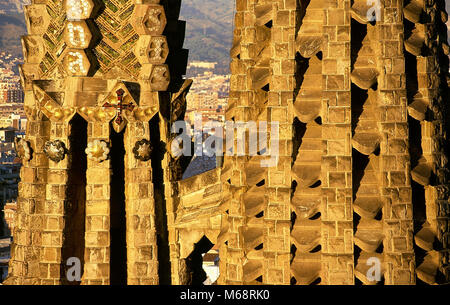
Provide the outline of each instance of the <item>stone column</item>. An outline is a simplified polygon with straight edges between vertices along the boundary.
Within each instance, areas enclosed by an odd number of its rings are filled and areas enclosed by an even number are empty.
[[[19,183],[19,196],[17,200],[18,205],[15,217],[15,224],[13,232],[14,240],[11,246],[11,259],[9,263],[9,275],[3,284],[15,284],[22,285],[41,284],[40,277],[48,275],[48,265],[41,269],[40,261],[41,257],[41,243],[43,234],[42,231],[45,224],[43,214],[45,214],[46,201],[46,188],[48,160],[43,152],[44,143],[49,139],[50,126],[50,122],[43,119],[30,109],[27,115],[27,134],[25,138],[29,143],[32,150],[31,160],[27,161],[23,158],[23,165],[20,172],[21,181]],[[34,101],[32,91],[26,92],[26,105],[29,100]]]
[[[445,39],[445,24],[447,17],[442,11],[443,3],[439,1],[430,2],[420,1],[421,6],[404,5],[404,24],[414,25],[411,35],[405,32],[405,48],[407,52],[406,71],[406,86],[418,90],[414,95],[408,95],[408,111],[410,124],[416,128],[413,132],[420,133],[421,137],[416,137],[416,141],[410,138],[411,165],[411,177],[413,181],[413,197],[418,199],[414,208],[415,230],[414,242],[416,247],[420,248],[425,252],[423,260],[416,260],[416,275],[419,280],[429,284],[438,284],[449,280],[448,201],[449,195],[448,184],[449,174],[446,144],[446,125],[448,125],[447,111],[448,87],[446,77],[448,66],[446,59],[445,48],[448,54],[448,45]]]
[[[380,74],[378,78],[378,86],[380,93],[380,130],[382,138],[380,145],[380,165],[383,206],[384,253],[385,273],[385,284],[391,285],[400,284],[415,284],[414,272],[413,231],[410,173],[410,159],[408,147],[407,102],[406,97],[403,44],[403,18],[401,1],[385,3],[381,12],[379,33],[380,52],[379,56]],[[389,162],[392,158],[396,162]]]
[[[322,72],[323,102],[322,134],[324,147],[323,164],[329,164],[330,159],[334,159],[334,163],[340,166],[324,166],[322,176],[323,213],[321,218],[322,222],[322,284],[354,284],[353,263],[353,224],[352,201],[352,169],[349,161],[352,155],[352,149],[350,75],[350,1],[346,0],[342,1],[331,0],[324,2],[325,8],[323,30],[324,39],[323,46],[323,59],[324,63]],[[336,67],[333,71],[330,67]]]
[[[296,13],[298,31],[295,38],[297,53],[295,57],[295,68],[293,72],[295,76],[293,111],[292,165],[291,228],[291,284],[301,285],[318,284],[321,280],[321,230],[322,224],[321,217],[323,213],[322,208],[322,180],[326,173],[326,167],[322,165],[323,146],[322,141],[322,75],[323,67],[335,73],[336,64],[333,59],[328,61],[325,67],[322,62],[324,9],[322,2],[312,1],[307,4],[301,2]],[[329,165],[336,164],[335,157],[331,155]]]
[[[86,219],[85,242],[85,258],[84,271],[82,279],[82,284],[92,284],[105,285],[109,284],[110,278],[110,190],[111,168],[110,160],[94,160],[88,156],[86,176],[87,176],[86,195]],[[101,121],[96,121],[92,120],[88,122],[88,145],[96,140],[109,143],[110,127],[109,120]]]
[[[42,284],[56,285],[61,283],[61,277],[65,276],[64,268],[61,269],[62,260],[63,232],[66,220],[64,216],[67,191],[69,159],[66,155],[67,150],[69,146],[69,122],[63,122],[51,121],[50,136],[45,145],[46,156],[49,160],[46,189],[46,199],[42,216],[43,225],[42,240],[41,244],[40,277]]]
[[[125,182],[127,233],[127,261],[128,285],[154,285],[158,284],[158,264],[155,219],[154,196],[152,178],[152,172],[150,159],[152,147],[149,141],[150,135],[148,119],[145,121],[134,121],[127,124],[124,138],[124,142],[126,150],[125,161]]]
[[[265,144],[270,153],[269,157],[274,161],[267,169],[266,194],[269,203],[264,211],[264,240],[263,249],[264,253],[263,274],[263,283],[276,285],[289,284],[291,276],[290,263],[290,251],[291,245],[290,236],[291,216],[290,209],[291,187],[292,141],[293,119],[294,113],[293,106],[295,85],[295,69],[296,45],[295,41],[296,25],[296,15],[297,5],[295,1],[285,1],[272,4],[272,21],[270,51],[271,57],[270,64],[271,78],[269,84],[270,90],[267,109],[267,116],[259,117],[258,122],[267,120],[270,127],[267,131],[267,138],[269,143]],[[275,127],[274,123],[279,125],[279,134],[272,132]],[[275,151],[274,144],[277,140],[279,152]],[[265,131],[259,130],[260,134]]]

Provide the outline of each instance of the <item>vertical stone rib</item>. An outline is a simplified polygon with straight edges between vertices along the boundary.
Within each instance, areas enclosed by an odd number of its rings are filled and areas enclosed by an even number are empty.
[[[366,16],[362,17],[356,14],[352,14],[353,21],[352,26],[351,49],[352,70],[351,77],[353,85],[351,94],[352,102],[352,144],[353,148],[352,159],[353,178],[352,176],[353,196],[354,226],[355,230],[354,237],[355,278],[364,284],[377,284],[382,281],[384,271],[383,258],[383,241],[384,237],[382,215],[382,201],[379,147],[381,138],[379,127],[379,114],[380,95],[377,83],[379,72],[384,66],[378,66],[377,57],[380,53],[377,34],[380,30],[379,23],[374,22],[369,23]],[[379,270],[380,278],[374,278],[370,268],[374,265],[372,259],[378,259],[377,264],[382,269]],[[358,6],[354,3],[353,9]]]
[[[381,20],[376,22],[380,26],[379,34],[380,52],[378,61],[380,74],[378,81],[378,87],[380,91],[380,131],[382,135],[380,146],[380,156],[381,160],[380,167],[383,204],[383,228],[385,237],[384,242],[385,284],[389,285],[398,284],[414,284],[414,260],[412,240],[413,231],[410,174],[410,159],[408,148],[407,102],[406,97],[403,45],[403,23],[401,1],[387,3],[381,10]]]
[[[352,154],[351,141],[352,134],[351,127],[350,78],[350,0],[338,1],[326,1],[323,30],[324,36],[323,59],[323,105],[324,109],[322,132],[324,147],[324,155],[322,159],[323,164],[329,164],[324,161],[334,159],[335,166],[322,166],[323,175],[322,192],[324,200],[322,219],[322,284],[354,284],[353,265],[353,224],[352,201],[352,177],[351,158]]]
[[[16,221],[13,234],[14,238],[11,248],[11,258],[9,264],[9,273],[8,278],[2,284],[12,284],[21,285],[40,284],[41,268],[40,264],[41,256],[41,245],[44,222],[42,214],[45,214],[46,208],[46,195],[45,186],[47,179],[48,162],[43,152],[43,147],[46,141],[49,137],[50,125],[49,121],[33,112],[30,110],[27,114],[27,127],[26,140],[29,141],[32,149],[32,158],[29,162],[24,160],[20,173],[19,192],[17,213],[15,217]],[[27,95],[25,102],[26,106],[30,102],[34,102],[32,95]],[[42,272],[43,277],[48,275],[48,269],[45,265]]]
[[[225,154],[224,159],[224,164],[221,175],[222,182],[226,185],[224,188],[229,190],[231,197],[223,203],[223,207],[224,215],[222,223],[222,230],[218,238],[220,245],[219,251],[221,256],[219,284],[233,284],[238,285],[243,284],[244,280],[243,268],[244,258],[244,243],[241,232],[245,222],[244,212],[241,201],[243,194],[244,181],[245,177],[244,166],[246,157],[240,157]],[[247,50],[248,40],[245,33],[254,31],[254,14],[253,7],[245,0],[236,0],[235,24],[233,46],[230,52],[232,57],[231,62],[230,93],[229,106],[226,113],[226,121],[238,121],[242,116],[243,111],[249,108],[241,107],[249,104],[250,94],[247,92],[249,80],[247,74],[249,55]],[[233,147],[235,144],[235,137],[233,140]]]
[[[45,210],[43,217],[42,248],[42,257],[40,263],[41,276],[40,276],[42,284],[56,285],[61,283],[61,277],[65,275],[62,259],[63,231],[65,221],[64,216],[67,191],[66,191],[68,179],[69,158],[64,155],[64,159],[58,162],[50,159],[47,176]],[[63,142],[66,149],[68,146],[69,126],[68,122],[57,122],[51,121],[49,142],[59,141]]]
[[[416,1],[416,6],[407,5],[404,9],[405,34],[407,38],[405,42],[405,48],[410,54],[407,69],[407,88],[411,89],[408,95],[408,112],[411,123],[418,127],[420,123],[421,141],[411,142],[412,165],[411,174],[415,189],[419,196],[413,204],[422,205],[415,207],[415,234],[414,238],[417,256],[416,263],[416,274],[419,281],[431,284],[445,283],[449,281],[448,246],[448,183],[448,162],[446,156],[445,142],[447,142],[446,131],[448,127],[447,108],[444,101],[448,98],[448,88],[446,76],[448,69],[448,62],[443,51],[448,48],[444,33],[446,17],[443,13],[445,3],[438,1],[434,2]],[[421,13],[423,18],[413,18]]]
[[[82,284],[91,285],[95,284],[100,285],[108,285],[110,282],[110,192],[111,172],[111,161],[107,160],[100,162],[88,158],[86,176],[87,176],[86,195],[86,212],[85,251],[85,260],[84,271],[82,279]],[[98,140],[109,143],[110,127],[109,121],[97,122],[99,121],[88,121],[88,143]]]
[[[155,185],[156,221],[158,240],[159,278],[161,284],[182,284],[181,280],[184,276],[181,264],[180,249],[180,243],[178,231],[175,226],[175,219],[180,200],[178,188],[178,181],[182,179],[184,169],[183,164],[185,156],[174,157],[171,153],[171,141],[173,136],[171,132],[172,124],[179,120],[184,120],[186,108],[186,101],[185,96],[189,90],[192,81],[182,79],[185,74],[189,50],[183,49],[185,25],[184,21],[179,20],[182,0],[165,0],[160,2],[164,7],[167,18],[167,27],[163,34],[167,37],[169,49],[169,55],[166,62],[170,71],[170,84],[168,90],[158,90],[159,95],[157,100],[160,108],[159,120],[155,122],[154,136],[158,135],[158,139],[154,138],[152,140],[156,145],[166,145],[165,150],[153,156],[155,165],[159,161],[158,170],[153,167],[153,172],[159,180]],[[165,149],[162,146],[158,151]]]
[[[146,144],[137,146],[137,142],[143,139],[149,140],[150,136],[149,123],[145,122],[136,121],[128,123],[124,138],[124,143],[126,148],[125,163],[125,179],[126,183],[125,190],[126,197],[127,247],[127,265],[128,279],[127,283],[130,285],[153,285],[158,284],[158,269],[156,237],[154,199],[151,164],[149,160],[138,160],[133,151],[136,146],[139,150],[138,156],[145,154]]]
[[[293,1],[285,1],[272,4],[273,18],[270,67],[271,73],[269,99],[267,110],[267,119],[271,124],[271,131],[274,127],[275,122],[279,124],[279,135],[269,133],[271,158],[276,158],[272,142],[274,135],[279,144],[279,157],[275,159],[277,163],[270,166],[267,173],[267,187],[268,205],[264,215],[265,230],[264,249],[263,283],[280,285],[290,283],[290,209],[291,187],[292,128],[292,122],[294,115],[294,109],[295,69],[296,46],[295,42],[297,2]]]

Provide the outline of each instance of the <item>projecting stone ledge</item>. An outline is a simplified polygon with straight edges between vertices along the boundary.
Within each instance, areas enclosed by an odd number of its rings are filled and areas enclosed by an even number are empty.
[[[405,18],[414,23],[418,23],[420,20],[421,15],[423,14],[423,10],[424,4],[422,0],[411,0],[404,8],[404,10],[403,10]]]
[[[376,251],[383,241],[384,237],[382,226],[382,222],[376,220],[370,219],[361,219],[361,220],[357,227],[357,230],[354,236],[354,240],[356,245],[366,252],[372,253]]]
[[[417,28],[415,28],[412,32],[411,36],[407,38],[404,42],[405,48],[408,52],[416,56],[420,56],[425,45],[425,40],[424,36],[425,36],[424,30],[421,30]]]
[[[369,269],[372,268],[373,264],[369,261],[368,260],[372,258],[377,258],[381,263],[381,269],[380,273],[381,277],[385,272],[385,268],[383,262],[383,254],[373,253],[366,253],[362,252],[359,257],[355,269],[355,275],[363,284],[368,285],[375,285],[379,282],[374,279],[375,280],[370,280],[367,275],[368,275]]]
[[[361,153],[365,155],[369,155],[376,150],[379,145],[380,139],[380,138],[379,134],[375,133],[356,133],[352,139],[352,141],[353,147]]]
[[[298,118],[301,122],[308,123],[320,116],[321,112],[322,102],[321,100],[301,100],[298,96],[294,104],[295,113]],[[320,97],[319,93],[317,96]]]
[[[415,100],[410,104],[408,106],[408,114],[413,118],[419,121],[421,121],[425,120],[427,111],[428,109],[428,105],[425,101],[421,100]]]
[[[374,68],[357,68],[355,67],[351,74],[351,81],[360,88],[366,90],[372,87],[377,81],[378,71]]]
[[[319,52],[321,50],[323,41],[322,36],[309,36],[303,35],[298,37],[296,42],[297,50],[304,58],[309,58],[313,56]]]
[[[363,197],[357,196],[357,197],[353,204],[354,211],[358,214],[363,217],[371,218],[375,218],[381,209],[383,205],[379,197]]]
[[[424,282],[428,284],[432,285],[436,284],[436,278],[437,272],[439,268],[439,253],[435,251],[430,251],[425,257],[423,261],[416,269],[417,277]]]
[[[427,251],[429,251],[433,250],[433,245],[436,240],[436,236],[434,232],[430,229],[428,224],[426,224],[414,237],[414,239],[417,245],[418,246],[423,249]]]
[[[309,285],[311,284],[320,277],[322,264],[321,263],[321,253],[307,253],[305,254],[297,254],[292,262],[291,267],[291,275],[294,276],[297,285]]]
[[[414,181],[424,186],[429,186],[432,172],[431,166],[428,163],[420,162],[419,163],[411,172],[411,176]]]

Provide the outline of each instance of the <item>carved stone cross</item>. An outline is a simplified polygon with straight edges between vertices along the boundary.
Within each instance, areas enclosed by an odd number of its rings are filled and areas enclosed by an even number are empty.
[[[122,111],[126,109],[131,111],[134,109],[135,105],[130,102],[131,103],[125,104],[123,102],[123,97],[125,92],[122,88],[116,91],[118,102],[115,106],[115,104],[111,104],[107,102],[103,104],[103,107],[110,108],[116,108],[117,112],[115,122],[119,125],[123,122]]]

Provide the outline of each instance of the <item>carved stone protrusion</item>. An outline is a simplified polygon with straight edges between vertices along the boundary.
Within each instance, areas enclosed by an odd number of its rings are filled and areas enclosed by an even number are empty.
[[[69,21],[65,28],[64,36],[66,44],[71,48],[80,49],[84,49],[88,48],[92,40],[93,35],[86,22],[87,21]]]
[[[66,0],[65,3],[65,9],[67,13],[67,19],[70,20],[76,20],[74,21],[92,18],[95,13],[96,9],[97,8],[93,0]]]
[[[64,66],[66,71],[72,76],[87,76],[89,71],[91,67],[91,63],[85,51],[76,49],[68,49],[64,57]]]
[[[96,162],[102,162],[108,159],[110,149],[107,142],[103,140],[96,140],[89,142],[87,148],[86,147],[85,152],[87,155],[88,159],[89,159]]]
[[[28,35],[43,35],[47,29],[50,23],[51,18],[48,14],[47,9],[45,4],[31,4],[33,5],[24,6],[24,10],[27,29]]]
[[[150,160],[152,151],[152,147],[151,142],[145,139],[141,140],[136,142],[134,147],[133,149],[133,153],[136,159],[140,160],[145,162]]]
[[[167,40],[165,36],[154,36],[144,35],[140,36],[139,40],[136,45],[135,54],[141,64],[162,64],[166,61],[169,51]]]
[[[57,163],[63,160],[64,159],[67,152],[66,148],[65,143],[59,140],[54,140],[56,141],[48,141],[45,143],[44,150],[45,155],[51,160]]]
[[[159,65],[153,67],[152,72],[150,77],[150,81],[151,91],[166,91],[169,85],[170,81],[170,76],[169,69],[167,65]]]
[[[45,50],[43,38],[41,36],[35,35],[31,36],[27,35],[29,36],[22,36],[21,40],[24,57],[25,62],[31,64],[38,64],[41,62],[42,58],[45,54]]]
[[[22,161],[27,161],[31,160],[32,156],[32,150],[29,142],[26,140],[22,138],[15,138],[14,142],[15,146],[15,150],[18,157],[22,159]]]
[[[134,28],[136,32],[140,35],[160,35],[162,34],[167,23],[164,7],[160,5],[150,5],[143,4],[139,5],[136,5],[131,19]]]
[[[173,122],[177,120],[182,116],[184,116],[185,111],[187,106],[186,101],[186,97],[191,87],[193,82],[191,79],[186,79],[180,89],[177,93],[173,95],[172,100],[172,104],[171,121]]]

